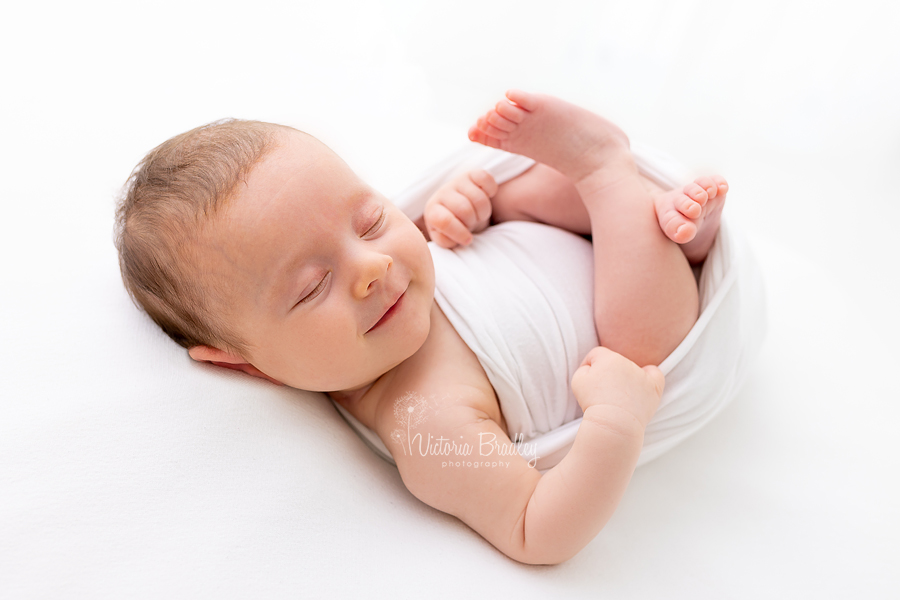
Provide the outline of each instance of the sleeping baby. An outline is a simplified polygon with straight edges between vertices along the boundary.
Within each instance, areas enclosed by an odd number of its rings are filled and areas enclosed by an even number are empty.
[[[318,140],[292,128],[260,122],[231,120],[214,123],[172,138],[149,153],[134,170],[117,210],[117,244],[124,283],[134,299],[191,357],[300,389],[323,392],[384,441],[409,492],[425,503],[459,518],[510,558],[530,564],[555,564],[571,558],[595,537],[618,505],[641,453],[645,430],[659,404],[665,381],[658,366],[686,336],[699,316],[698,287],[691,268],[703,262],[715,239],[728,185],[721,177],[703,177],[675,191],[664,191],[639,174],[624,132],[600,116],[555,98],[512,90],[468,131],[472,141],[535,159],[535,166],[499,186],[486,170],[471,171],[451,181],[429,199],[422,218],[414,223],[394,204],[360,180],[340,158]],[[514,390],[492,385],[488,355],[462,328],[461,304],[448,301],[448,289],[474,300],[468,313],[482,310],[527,329],[534,326],[517,311],[525,290],[500,288],[490,308],[478,302],[479,281],[501,280],[502,262],[486,257],[509,241],[534,254],[541,271],[532,274],[556,289],[539,291],[540,297],[572,293],[586,320],[577,332],[551,331],[549,335],[575,335],[584,355],[575,357],[570,370],[542,377],[564,381],[572,399],[542,397],[537,377],[534,389]],[[566,420],[582,417],[572,448],[557,465],[543,474],[517,452],[518,444],[536,433],[535,423],[514,411],[512,396],[530,395]],[[495,336],[485,343],[545,351],[547,365],[557,359],[536,336]],[[572,271],[568,248],[588,253],[590,271]],[[560,246],[541,245],[540,239],[560,240]],[[453,267],[456,279],[440,278]]]

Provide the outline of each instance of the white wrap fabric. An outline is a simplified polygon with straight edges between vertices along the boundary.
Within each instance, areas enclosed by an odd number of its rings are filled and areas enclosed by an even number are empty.
[[[574,234],[538,223],[506,222],[477,234],[471,246],[450,250],[428,243],[435,261],[436,285],[435,298],[442,310],[478,358],[498,396],[511,438],[521,433],[519,451],[542,471],[552,468],[566,455],[574,440],[583,414],[570,389],[571,377],[586,353],[598,343],[592,317],[593,257],[590,242]],[[656,458],[698,430],[732,399],[760,348],[765,330],[765,295],[760,271],[742,234],[725,220],[699,275],[700,317],[682,343],[659,365],[667,380],[660,407],[646,429],[639,465]],[[438,187],[463,170],[485,167],[501,183],[527,170],[534,162],[528,158],[472,145],[443,161],[393,200],[413,220],[420,218],[425,202]],[[632,147],[642,173],[668,190],[687,181],[675,162],[657,152],[636,146]],[[391,456],[379,437],[335,403],[339,412],[376,453],[393,463]]]
[[[476,235],[470,246],[449,250],[430,243],[435,269],[435,300],[457,332],[477,357],[495,390],[511,439],[515,442],[527,442],[582,417],[583,413],[570,387],[571,378],[585,356],[598,342],[593,316],[593,248],[590,242],[576,234],[544,224],[521,221],[509,221],[491,227]]]

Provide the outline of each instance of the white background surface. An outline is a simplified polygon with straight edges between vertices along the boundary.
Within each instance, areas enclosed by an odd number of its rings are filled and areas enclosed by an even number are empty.
[[[455,597],[470,591],[526,597],[714,598],[897,597],[900,592],[898,333],[898,224],[900,220],[900,4],[893,1],[642,2],[492,2],[22,3],[5,8],[0,46],[0,176],[2,280],[0,287],[0,595],[7,597],[341,597],[346,595]],[[111,234],[114,196],[142,154],[171,135],[226,115],[294,124],[323,139],[380,191],[396,193],[426,168],[465,143],[465,128],[510,86],[552,93],[609,115],[635,139],[666,151],[699,171],[719,170],[732,184],[727,212],[751,233],[769,283],[771,329],[759,363],[739,398],[696,437],[638,472],[611,522],[580,555],[558,567],[528,567],[508,560],[455,519],[432,510],[407,493],[395,471],[366,449],[322,398],[196,365],[131,305],[120,283]]]

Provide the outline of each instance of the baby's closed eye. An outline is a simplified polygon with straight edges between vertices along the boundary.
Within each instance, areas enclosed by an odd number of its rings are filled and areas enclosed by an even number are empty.
[[[383,206],[381,213],[376,223],[365,232],[364,236],[370,234],[368,233],[373,233],[378,230],[386,219],[387,214]]]
[[[324,276],[313,291],[308,294],[301,299],[297,304],[303,304],[307,303],[316,297],[324,288],[327,282],[326,281],[331,274],[330,270],[329,273]]]

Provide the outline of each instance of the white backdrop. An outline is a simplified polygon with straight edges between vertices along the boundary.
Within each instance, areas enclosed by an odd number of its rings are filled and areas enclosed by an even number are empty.
[[[900,594],[898,497],[900,401],[896,377],[900,328],[896,229],[900,220],[900,4],[892,1],[557,1],[355,2],[289,2],[19,3],[4,9],[0,51],[0,171],[3,233],[0,301],[0,597],[314,596],[458,596],[470,589],[528,597],[896,597]],[[638,471],[618,511],[604,531],[576,558],[556,568],[526,567],[504,558],[459,522],[424,506],[406,492],[395,471],[372,456],[326,404],[254,380],[195,365],[131,306],[120,283],[111,235],[114,196],[142,154],[169,136],[226,115],[288,123],[322,138],[368,181],[389,196],[411,182],[419,172],[466,143],[465,129],[509,87],[553,93],[608,115],[640,142],[662,149],[698,171],[721,171],[732,185],[727,212],[751,234],[769,282],[770,332],[758,366],[739,399],[691,441]],[[154,385],[161,377],[172,383],[163,394]]]

